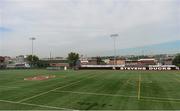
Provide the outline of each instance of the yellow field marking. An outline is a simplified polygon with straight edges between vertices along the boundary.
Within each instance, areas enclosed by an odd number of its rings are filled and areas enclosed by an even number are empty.
[[[23,103],[11,101],[5,100],[0,100],[0,102],[3,102],[15,104],[19,104],[24,105],[33,106],[45,108],[50,108],[58,110],[58,109],[61,110],[70,110],[66,108],[57,107],[44,105],[33,104],[29,103]]]
[[[98,93],[94,93],[84,92],[70,91],[54,91],[52,92],[66,93],[78,94],[87,95],[92,95],[101,96],[105,96],[118,97],[124,97],[133,98],[137,98],[137,96],[130,96],[122,95],[112,94]]]
[[[139,74],[138,87],[138,100],[140,100],[140,99],[141,95],[140,97],[141,89],[141,74]]]
[[[82,81],[92,78],[98,76],[96,75],[94,76],[90,76],[89,78],[89,76],[85,79],[80,80],[75,82],[73,82],[64,86],[61,86],[51,90],[44,92],[38,94],[27,98],[23,99],[17,102],[23,102],[34,98],[48,93],[54,91],[58,89],[60,89],[70,86],[74,85]]]

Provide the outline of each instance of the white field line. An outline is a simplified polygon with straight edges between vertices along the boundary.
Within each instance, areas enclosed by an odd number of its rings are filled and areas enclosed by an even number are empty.
[[[173,78],[178,82],[180,82],[180,80],[176,78]]]
[[[23,103],[11,101],[5,100],[0,100],[0,102],[3,102],[15,104],[19,104],[24,105],[33,106],[45,108],[60,109],[59,110],[61,109],[62,110],[69,110],[66,108],[56,107],[52,106],[42,105],[27,103]]]
[[[133,80],[136,80],[134,78],[130,78],[127,82],[127,84],[134,86],[138,87],[137,86],[136,84],[135,86],[134,82],[133,84],[131,80],[135,81]]]
[[[133,98],[137,98],[137,96],[130,96],[122,95],[112,94],[98,93],[94,93],[84,92],[70,91],[54,91],[52,92],[66,93],[79,94],[86,95],[90,95],[103,96],[118,97],[122,97]],[[157,100],[165,100],[165,102],[171,101],[178,102],[178,100],[180,104],[180,99],[168,98],[163,98],[153,97],[149,97],[141,96],[141,99],[155,100],[159,101]]]
[[[65,86],[61,86],[51,90],[44,92],[38,94],[27,98],[25,98],[17,102],[23,102],[36,97],[43,95],[56,90],[59,89],[60,89],[70,86],[74,85],[82,81],[92,78],[97,76],[96,74],[95,76],[91,76],[85,79],[80,80],[66,85]]]
[[[66,82],[64,80],[60,82],[55,83],[57,84],[51,84],[47,86],[53,86],[59,84]],[[87,77],[83,75],[82,77]],[[68,81],[67,79],[66,81]]]
[[[124,86],[130,83],[129,82],[129,81],[133,78],[130,78],[126,80],[126,82],[121,86]],[[130,84],[130,85],[131,85],[132,84]]]
[[[122,95],[112,94],[98,93],[92,93],[84,92],[70,91],[54,91],[52,92],[66,93],[78,94],[87,95],[92,95],[101,96],[105,96],[118,97],[128,97],[129,99],[129,97],[133,98],[137,98],[137,96],[130,96]]]
[[[138,100],[140,100],[141,94],[140,96],[141,92],[141,74],[139,75],[138,86]]]
[[[54,92],[65,93],[80,94],[85,95],[89,95],[104,96],[119,97],[135,98],[138,96],[131,96],[121,95],[111,94],[97,93],[93,93],[83,92],[69,91],[52,91]],[[141,99],[145,100],[143,99],[149,99],[146,101],[154,101],[169,102],[173,102],[180,103],[180,100],[180,99],[168,98],[163,98],[151,97],[147,97],[141,96]],[[160,101],[163,100],[165,101]],[[175,101],[178,100],[179,100],[179,101]]]
[[[174,101],[179,101],[180,103],[180,99],[168,98],[163,98],[155,97],[151,97],[141,96],[141,98],[148,99],[163,100]]]
[[[0,88],[21,88],[19,87],[15,87],[11,86],[13,87],[9,86],[0,86]]]
[[[180,76],[180,75],[176,74],[173,74],[178,78],[173,78],[178,82],[180,82],[180,78],[179,80]]]
[[[180,77],[180,75],[179,75],[175,73],[174,75],[178,77]]]
[[[129,78],[125,83],[124,85],[128,84],[131,79]]]
[[[160,103],[158,102],[169,103],[179,103],[180,105],[180,102],[176,101],[172,101],[160,100],[156,100],[144,99],[141,98],[140,102],[141,101],[145,101],[152,102],[156,102]]]

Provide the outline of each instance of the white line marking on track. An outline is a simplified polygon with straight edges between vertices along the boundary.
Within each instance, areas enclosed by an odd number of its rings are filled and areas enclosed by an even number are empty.
[[[11,101],[5,100],[0,100],[0,102],[4,102],[8,103],[19,104],[24,105],[33,106],[45,108],[60,109],[59,110],[61,109],[62,110],[70,110],[66,108],[57,107],[44,105],[33,104],[29,103],[23,103]]]
[[[80,80],[66,85],[65,86],[61,86],[51,90],[44,92],[38,94],[27,98],[23,99],[17,102],[23,102],[36,97],[43,95],[56,90],[59,89],[60,89],[70,86],[74,85],[82,81],[92,78],[98,76],[96,75],[94,76],[90,76],[89,78],[89,76],[85,79]]]
[[[54,91],[52,92],[57,92],[62,93],[60,92],[65,93],[70,93],[77,94],[90,95],[104,96],[118,97],[126,97],[137,98],[137,96],[130,96],[122,95],[112,94],[98,93],[93,93],[83,92],[69,91]]]

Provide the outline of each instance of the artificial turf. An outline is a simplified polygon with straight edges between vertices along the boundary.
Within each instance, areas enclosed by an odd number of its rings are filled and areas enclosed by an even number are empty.
[[[62,109],[85,110],[118,110],[122,109],[135,110],[174,110],[180,110],[180,71],[123,71],[115,70],[117,71],[109,70],[83,70],[75,71],[71,70],[63,71],[37,70],[0,70],[0,109],[7,110],[40,110],[49,109],[53,110]],[[40,75],[54,75],[57,77],[46,80],[40,81],[30,81],[24,80],[24,78],[38,76]]]

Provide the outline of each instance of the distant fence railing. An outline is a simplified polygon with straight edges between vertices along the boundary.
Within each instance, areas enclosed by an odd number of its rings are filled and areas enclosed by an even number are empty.
[[[174,65],[164,65],[158,66],[154,65],[153,67],[153,65],[149,66],[131,66],[133,67],[122,65],[82,65],[78,68],[81,69],[109,69],[124,70],[179,70],[179,67],[178,67]]]

